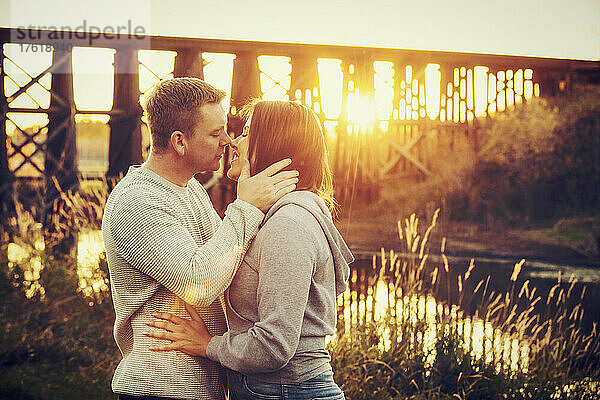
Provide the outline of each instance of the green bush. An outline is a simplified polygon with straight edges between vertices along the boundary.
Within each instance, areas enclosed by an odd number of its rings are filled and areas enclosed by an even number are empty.
[[[462,188],[448,196],[448,207],[456,218],[465,217],[480,220],[491,218],[514,222],[587,214],[599,215],[600,193],[597,189],[600,185],[600,96],[600,87],[577,88],[571,95],[547,99],[536,98],[511,110],[495,114],[482,122],[480,133],[481,148],[473,168],[465,173]]]
[[[600,335],[595,331],[588,333],[581,329],[583,293],[575,293],[573,281],[557,283],[548,294],[540,293],[526,281],[516,285],[524,260],[515,265],[505,292],[487,291],[488,283],[483,279],[469,293],[465,288],[475,264],[471,262],[466,272],[458,274],[458,280],[449,274],[450,268],[442,249],[442,263],[428,260],[428,241],[436,225],[439,210],[434,213],[431,225],[423,232],[418,225],[419,220],[414,214],[400,225],[401,253],[390,252],[389,257],[382,251],[379,264],[374,263],[375,279],[357,282],[356,286],[367,285],[364,291],[385,302],[387,316],[377,319],[363,298],[363,312],[370,316],[370,320],[359,315],[347,322],[345,312],[339,325],[344,328],[340,336],[329,344],[336,381],[350,399],[579,399],[580,393],[592,393],[599,398]],[[505,347],[498,352],[495,346],[496,341],[516,340],[520,347],[526,344],[528,352],[526,357],[510,355],[507,360]],[[490,343],[475,351],[473,328],[466,334],[466,323],[474,327],[476,319],[485,328],[478,339]],[[478,304],[473,317],[466,316],[464,310],[467,304]],[[427,299],[435,299],[435,307],[427,312]],[[375,296],[376,290],[388,290],[382,297]],[[391,294],[400,299],[389,304]],[[538,303],[543,299],[546,304],[541,309]],[[492,334],[486,333],[488,324]]]
[[[392,317],[381,321],[364,326],[356,326],[349,332],[330,344],[330,349],[335,377],[348,398],[353,400],[382,399],[501,399],[519,379],[509,378],[504,372],[496,371],[493,365],[487,365],[473,359],[467,351],[463,338],[452,330],[450,321],[440,321],[437,330],[435,348],[430,351],[424,350],[423,342],[413,340],[425,331],[425,325],[398,324]],[[382,342],[382,333],[386,331],[391,333],[390,344],[386,346]]]
[[[350,399],[557,399],[598,398],[600,371],[600,334],[581,332],[582,307],[580,294],[573,291],[573,282],[559,282],[545,298],[550,305],[544,314],[538,314],[535,307],[541,296],[533,287],[516,285],[522,262],[516,265],[505,293],[487,293],[482,280],[470,294],[465,290],[474,262],[457,281],[452,277],[452,285],[458,284],[457,296],[451,296],[448,260],[442,252],[443,262],[428,260],[429,239],[434,232],[439,213],[436,209],[429,227],[423,231],[415,214],[398,224],[401,253],[382,254],[366,282],[374,300],[379,281],[395,296],[382,318],[357,318],[365,322],[344,321],[340,326],[340,334],[329,344],[336,380]],[[32,214],[18,207],[10,234],[0,230],[0,355],[0,399],[114,399],[109,387],[112,375],[120,357],[112,336],[114,317],[109,290],[86,292],[77,273],[78,267],[75,254],[55,252],[56,246],[69,247],[72,234],[56,229],[56,234],[42,237],[40,224],[34,221]],[[474,317],[491,324],[509,338],[527,342],[531,347],[526,370],[516,370],[507,366],[505,362],[476,355],[470,348],[464,333],[458,328],[465,320],[463,304],[479,304]],[[97,213],[104,195],[100,192],[91,203],[78,195],[68,195],[65,201],[66,226],[98,226]],[[435,326],[426,318],[418,318],[418,309],[405,300],[427,295],[436,299]],[[97,259],[93,278],[107,280],[108,273],[105,254]],[[434,346],[424,343],[433,326]],[[368,310],[366,296],[357,296],[358,301]],[[8,253],[18,248],[20,252],[9,260]],[[403,306],[398,316],[398,303]]]
[[[0,259],[0,360],[0,399],[114,399],[109,386],[116,363],[120,358],[112,336],[114,316],[109,292],[96,293],[91,297],[84,295],[79,288],[76,258],[69,255],[56,255],[52,248],[65,237],[42,239],[39,226],[28,213],[20,210],[12,233],[17,232],[10,240],[7,232],[1,232]],[[106,278],[108,273],[105,256],[101,255],[98,261],[98,275]],[[8,251],[19,253],[9,261]]]
[[[114,397],[110,391],[110,381],[119,356],[112,336],[113,312],[111,302],[107,301],[92,306],[91,299],[73,291],[72,278],[76,265],[69,261],[44,259],[44,272],[38,282],[46,290],[43,296],[39,292],[30,298],[24,294],[24,286],[18,266],[1,263],[2,285],[0,296],[0,318],[3,322],[0,329],[0,398],[13,399],[66,399],[89,398],[106,399]]]

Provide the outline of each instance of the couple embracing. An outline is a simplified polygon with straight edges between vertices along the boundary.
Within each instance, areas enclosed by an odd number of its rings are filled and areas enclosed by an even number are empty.
[[[226,134],[227,114],[222,104],[225,93],[196,78],[176,78],[160,82],[145,96],[144,105],[153,144],[148,160],[142,166],[132,166],[112,192],[106,204],[102,227],[116,315],[114,335],[123,357],[116,368],[111,389],[123,399],[344,399],[343,393],[334,382],[325,338],[335,333],[336,297],[346,289],[352,255],[332,221],[331,211],[334,207],[332,182],[323,133],[316,115],[304,105],[285,101],[257,101],[248,106],[248,119],[242,135],[233,140]],[[193,177],[197,172],[217,170],[227,145],[235,154],[227,175],[237,182],[237,199],[227,207],[223,220],[218,216],[204,188]]]

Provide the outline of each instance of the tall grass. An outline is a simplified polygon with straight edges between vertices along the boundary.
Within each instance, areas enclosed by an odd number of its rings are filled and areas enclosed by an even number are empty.
[[[343,334],[330,343],[336,380],[350,399],[458,399],[600,398],[599,374],[600,360],[600,341],[595,322],[591,332],[585,332],[582,326],[584,288],[576,293],[574,278],[565,282],[560,276],[548,294],[540,293],[527,279],[523,282],[518,279],[526,260],[515,263],[506,291],[489,290],[491,277],[475,282],[471,291],[466,290],[476,265],[472,259],[465,272],[453,274],[447,259],[442,239],[441,257],[436,261],[429,260],[428,242],[435,229],[438,216],[436,211],[428,228],[419,229],[419,220],[414,214],[398,224],[401,253],[383,252],[373,263],[373,271],[366,277],[355,274],[353,283],[382,303],[386,313],[377,312],[377,304],[368,304],[366,298],[346,296],[341,313]],[[354,307],[361,315],[346,312],[350,301],[365,302]],[[377,290],[386,292],[384,296],[377,295]],[[579,381],[584,378],[588,380],[585,385]],[[585,392],[587,397],[577,397]],[[433,301],[433,307],[426,306]]]
[[[62,200],[52,204],[56,213],[51,220],[52,226],[44,228],[40,222],[41,198],[36,187],[29,184],[21,188],[16,203],[15,212],[0,232],[0,333],[0,399],[111,399],[110,380],[120,356],[111,335],[114,318],[109,289],[88,293],[81,285],[86,279],[108,281],[107,263],[103,254],[98,258],[93,277],[78,277],[77,247],[72,238],[81,226],[99,227],[107,190],[95,186],[79,193],[62,193]]]
[[[338,335],[329,343],[336,379],[350,399],[399,399],[590,398],[598,390],[600,346],[596,327],[590,332],[581,328],[583,292],[577,291],[574,281],[560,279],[547,296],[519,278],[523,262],[516,265],[505,292],[490,291],[489,279],[471,283],[475,264],[471,263],[464,272],[456,271],[449,264],[442,239],[441,258],[429,257],[431,238],[436,233],[439,209],[426,229],[422,229],[415,214],[398,223],[400,253],[382,251],[369,270],[353,270],[349,291],[340,300]],[[108,283],[106,258],[100,255],[92,275],[78,276],[76,247],[65,253],[54,251],[54,246],[61,246],[79,229],[86,227],[98,228],[107,192],[100,183],[77,193],[63,193],[61,201],[56,203],[52,229],[44,231],[34,212],[17,201],[16,214],[9,222],[10,228],[0,233],[0,399],[71,399],[88,398],[111,399],[110,380],[120,357],[112,336],[113,312],[108,286],[96,291],[90,289],[92,280]],[[529,351],[524,355],[501,346],[516,342]],[[479,336],[477,326],[484,328]]]

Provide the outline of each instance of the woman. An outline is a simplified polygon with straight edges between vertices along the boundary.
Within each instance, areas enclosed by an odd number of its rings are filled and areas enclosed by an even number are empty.
[[[247,252],[243,262],[225,296],[229,329],[224,335],[211,337],[199,316],[188,306],[192,321],[185,320],[170,314],[156,314],[157,320],[147,325],[164,330],[148,332],[148,336],[170,340],[169,344],[152,349],[156,351],[179,350],[191,355],[207,357],[228,368],[230,394],[235,399],[273,399],[282,398],[305,399],[344,399],[343,393],[335,383],[326,346],[326,336],[334,334],[336,321],[336,297],[346,289],[352,255],[333,223],[330,210],[334,207],[332,177],[328,164],[324,136],[316,116],[309,108],[293,102],[277,101],[260,101],[252,104],[247,135],[237,143],[236,158],[232,161],[228,176],[235,180],[239,175],[243,164],[249,162],[251,171],[260,171],[277,160],[290,156],[293,161],[289,168],[300,171],[297,190],[283,197],[267,213],[262,226]]]

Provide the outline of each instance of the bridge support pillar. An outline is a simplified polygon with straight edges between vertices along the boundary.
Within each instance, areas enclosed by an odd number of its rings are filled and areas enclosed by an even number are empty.
[[[60,191],[64,192],[76,190],[78,185],[76,130],[74,118],[76,111],[73,92],[72,53],[68,52],[61,53],[55,52],[54,64],[61,62],[60,72],[54,72],[52,76],[51,107],[53,111],[49,113],[48,134],[46,145],[45,172],[46,186],[46,202],[50,203],[60,196]],[[69,60],[59,60],[63,57]]]
[[[141,120],[142,111],[139,101],[139,83],[137,50],[132,48],[119,49],[115,54],[115,72],[113,108],[109,122],[110,130],[109,155],[109,165],[106,178],[113,179],[118,178],[126,173],[130,165],[142,163]]]
[[[250,52],[241,52],[236,55],[234,62],[231,101],[232,106],[235,107],[236,112],[251,99],[261,97],[260,78],[260,71],[258,63],[257,54]]]
[[[4,68],[1,68],[4,64],[4,42],[0,42],[0,215],[0,227],[8,228],[8,220],[15,212],[13,198],[13,191],[14,177],[8,166],[8,155],[7,140],[6,123],[8,108],[8,104],[5,93],[4,77],[5,73]]]
[[[204,61],[202,57],[202,52],[188,48],[185,48],[177,50],[177,56],[175,57],[174,74],[175,77],[195,77],[204,80]]]
[[[43,224],[44,222],[46,242],[51,243],[51,252],[57,255],[70,255],[75,247],[76,237],[76,227],[72,226],[71,220],[67,216],[72,214],[68,211],[68,206],[62,197],[63,193],[69,195],[77,190],[79,185],[77,162],[76,129],[74,116],[76,112],[73,90],[72,57],[72,52],[54,52],[53,65],[61,64],[59,70],[53,71],[52,78],[51,101],[45,157],[45,182]]]
[[[303,104],[314,110],[318,115],[322,113],[321,95],[319,85],[317,64],[317,60],[313,57],[303,56],[297,56],[292,58],[291,63],[292,67],[291,74],[291,83],[289,93],[290,100],[300,100]],[[315,104],[318,104],[317,108],[315,110]]]
[[[362,198],[369,202],[374,201],[379,198],[379,172],[376,166],[377,165],[375,152],[380,138],[375,136],[378,130],[378,126],[368,128],[360,127],[359,136],[355,138],[362,150],[358,155],[358,164],[355,170],[355,176],[354,180],[357,187],[353,190]],[[370,104],[374,105],[374,59],[369,54],[362,54],[359,58],[355,60],[355,68],[354,77],[355,87],[359,89],[359,96]],[[374,108],[368,112],[377,113]],[[377,120],[375,115],[373,115],[375,124]],[[366,132],[365,129],[370,130],[375,130],[372,132]]]

